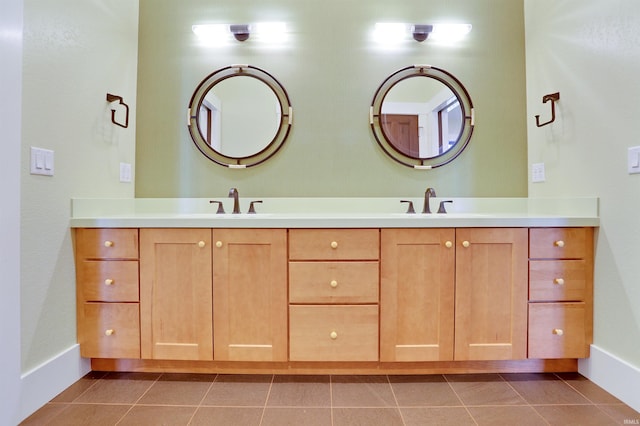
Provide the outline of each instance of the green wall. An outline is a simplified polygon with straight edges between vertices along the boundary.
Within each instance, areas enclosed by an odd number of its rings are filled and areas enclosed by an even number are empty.
[[[136,152],[136,197],[217,197],[226,195],[229,187],[238,187],[242,196],[418,196],[428,185],[436,188],[439,196],[527,196],[527,160],[523,2],[508,0],[450,0],[446,2],[415,0],[392,2],[385,0],[269,0],[264,2],[192,0],[140,0]],[[401,166],[385,156],[376,143],[368,123],[369,106],[376,88],[386,77],[400,68],[417,63],[441,67],[456,75],[466,86],[476,107],[475,133],[466,151],[450,165],[430,171],[417,171]],[[270,71],[287,89],[294,109],[293,129],[285,146],[268,163],[246,170],[231,170],[212,163],[193,146],[187,128],[187,105],[194,89],[210,72],[234,63],[247,63]],[[430,42],[408,42],[393,50],[382,49],[370,39],[375,22],[431,23],[447,21],[472,23],[474,29],[465,40],[452,47]],[[260,21],[284,21],[289,25],[289,39],[284,47],[269,48],[252,39],[222,47],[203,46],[190,29],[194,23],[243,23]]]

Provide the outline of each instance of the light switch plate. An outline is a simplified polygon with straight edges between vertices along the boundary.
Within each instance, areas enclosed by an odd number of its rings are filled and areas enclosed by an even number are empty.
[[[36,175],[54,176],[54,151],[46,149],[34,147],[31,147],[30,166],[30,173]]]
[[[545,174],[545,164],[543,163],[535,163],[531,165],[532,174],[531,179],[533,183],[537,183],[546,181]]]
[[[640,146],[635,146],[637,147],[632,147],[628,148],[628,174],[635,174],[640,173]]]

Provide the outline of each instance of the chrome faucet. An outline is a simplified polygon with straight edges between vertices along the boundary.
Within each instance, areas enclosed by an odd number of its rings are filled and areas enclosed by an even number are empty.
[[[434,188],[428,187],[425,192],[424,203],[422,213],[426,213],[428,214],[432,213],[430,209],[430,198],[432,197],[436,197],[436,193]]]
[[[228,196],[233,198],[234,200],[233,210],[232,214],[237,214],[241,213],[239,203],[239,194],[237,189],[235,188],[230,188]]]

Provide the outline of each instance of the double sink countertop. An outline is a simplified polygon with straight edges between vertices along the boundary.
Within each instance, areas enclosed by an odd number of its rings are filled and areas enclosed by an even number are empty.
[[[241,214],[232,214],[233,199],[224,197],[210,198],[156,198],[72,199],[70,226],[76,228],[321,228],[431,228],[454,227],[566,227],[599,226],[598,198],[471,198],[437,197],[431,198],[431,214],[420,213],[423,207],[423,198],[410,197],[332,198],[327,197],[265,198],[245,196],[240,199]],[[210,200],[221,201],[227,214],[216,214],[217,204],[211,204]],[[440,201],[453,200],[446,204],[447,213],[436,214]],[[413,214],[406,213],[408,205],[400,200],[411,200],[417,213]],[[263,201],[254,205],[257,214],[247,214],[250,201]]]

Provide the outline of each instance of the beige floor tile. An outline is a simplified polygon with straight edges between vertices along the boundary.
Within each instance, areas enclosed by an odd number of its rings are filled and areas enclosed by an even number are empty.
[[[465,374],[463,375],[447,375],[446,377],[454,391],[458,395],[465,405],[522,405],[526,403],[522,397],[500,376],[496,374]]]
[[[480,426],[511,426],[515,425],[522,426],[543,426],[548,424],[541,415],[536,412],[531,406],[521,406],[477,407],[467,407],[476,423]]]
[[[164,406],[154,406],[136,405],[118,422],[118,426],[158,426],[162,425],[173,426],[187,426],[197,408],[198,407]]]
[[[400,408],[406,426],[423,426],[427,425],[442,426],[454,426],[477,425],[465,407],[421,407],[419,408]]]
[[[288,407],[266,407],[261,425],[262,426],[332,426],[331,408],[305,407],[294,408]]]
[[[240,406],[264,407],[271,385],[272,375],[218,375],[209,390],[202,402],[202,405],[207,406],[229,407]]]
[[[462,402],[454,392],[452,388],[442,375],[422,375],[408,376],[402,375],[400,376],[389,376],[389,380],[393,391],[400,407],[429,406],[461,406]]]
[[[189,426],[209,426],[213,425],[218,426],[259,426],[264,409],[255,407],[200,407],[197,410]]]
[[[618,423],[597,407],[593,405],[535,405],[534,409],[552,425],[573,426],[600,426],[617,425]]]
[[[386,376],[332,376],[331,381],[332,403],[334,407],[382,407],[397,406],[396,401],[389,382]]]
[[[303,375],[280,376],[276,375],[274,378],[267,403],[267,407],[331,407],[331,401],[329,376]]]
[[[333,426],[372,426],[376,425],[393,426],[403,426],[403,421],[398,408],[333,408]]]

